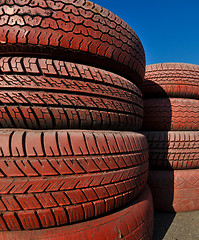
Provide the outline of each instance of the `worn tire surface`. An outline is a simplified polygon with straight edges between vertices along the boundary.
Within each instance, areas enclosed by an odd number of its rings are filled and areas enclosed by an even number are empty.
[[[170,131],[168,132],[164,131],[160,132],[156,131],[150,131],[148,132],[142,132],[147,138],[149,146],[149,162],[151,168],[160,169],[190,169],[199,168],[199,131]]]
[[[24,230],[45,228],[58,226],[86,220],[106,213],[124,205],[136,197],[144,188],[147,181],[148,173],[148,144],[145,136],[137,133],[128,132],[90,131],[72,130],[64,131],[58,130],[44,131],[2,130],[0,133],[0,150],[2,156],[0,158],[0,224],[1,230]]]
[[[82,223],[72,224],[74,225],[42,230],[27,231],[5,232],[0,232],[0,238],[3,240],[32,240],[30,239],[42,240],[46,239],[51,240],[93,240],[91,239],[100,240],[117,240],[119,239],[128,240],[126,239],[133,240],[143,239],[148,240],[152,239],[153,231],[154,220],[153,213],[153,203],[150,189],[146,187],[142,194],[135,200],[129,205],[122,209],[118,211],[100,218],[99,218]]]
[[[142,124],[143,116],[143,104],[142,95],[139,89],[131,82],[124,78],[110,72],[97,68],[63,61],[25,57],[0,57],[0,64],[0,128],[10,128],[49,129],[69,128],[88,129],[136,130],[139,130]]]
[[[151,99],[144,99],[144,110],[143,129],[153,131],[167,131],[171,130],[184,131],[184,130],[191,131],[199,130],[199,100],[192,99],[174,98],[155,98]]]
[[[199,65],[180,63],[162,63],[160,64],[155,64],[146,66],[145,80],[142,88],[143,94],[145,98],[156,97],[173,97],[188,98],[192,98],[199,99]]]
[[[150,170],[149,175],[149,185],[151,189],[153,197],[154,203],[154,208],[159,211],[176,212],[185,212],[199,210],[199,169],[192,169],[188,170],[176,170],[172,171],[154,170]]]
[[[143,47],[140,40],[135,32],[121,19],[106,9],[86,0],[82,0],[78,1],[74,0],[19,0],[0,1],[0,25],[1,29],[0,38],[1,45],[0,50],[0,54],[17,54],[43,56],[55,58],[61,58],[72,61],[92,64],[115,71],[123,75],[127,75],[136,83],[141,84],[143,80],[145,71],[145,55]]]

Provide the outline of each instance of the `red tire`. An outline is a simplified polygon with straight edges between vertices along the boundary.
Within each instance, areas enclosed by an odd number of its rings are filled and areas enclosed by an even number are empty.
[[[148,173],[148,145],[145,136],[137,133],[128,132],[88,131],[73,130],[69,131],[21,131],[4,130],[0,132],[0,148],[1,152],[0,165],[0,213],[1,230],[26,230],[44,228],[59,226],[82,221],[101,215],[120,207],[132,200],[143,190],[147,181]]]
[[[155,64],[146,66],[146,69],[144,85],[142,86],[142,90],[145,98],[154,98],[154,96],[159,97],[171,97],[190,98],[194,98],[199,99],[199,65],[180,63],[162,63],[160,64]]]
[[[155,170],[151,170],[149,174],[149,185],[152,191],[154,202],[154,206],[156,210],[170,212],[185,212],[199,210],[199,169],[192,169],[190,170],[181,170],[169,171]]]
[[[129,239],[133,240],[144,239],[148,240],[152,239],[154,219],[153,218],[153,206],[151,192],[147,186],[142,194],[127,207],[121,210],[97,219],[88,221],[83,223],[79,223],[68,226],[43,230],[26,231],[6,232],[0,232],[0,238],[8,240],[14,239],[15,240],[29,240],[33,239],[38,240],[42,240],[46,239],[51,240],[61,240],[65,239],[70,240],[81,240],[79,239],[88,240],[94,239],[97,240],[108,240]]]
[[[4,1],[0,3],[1,8],[0,15],[1,18],[0,23],[1,28],[0,39],[1,45],[0,50],[0,54],[4,54],[8,55],[13,54],[44,56],[51,58],[62,58],[66,60],[91,64],[111,70],[115,71],[123,75],[127,75],[136,83],[141,84],[145,73],[145,55],[143,47],[140,40],[134,31],[121,19],[107,10],[89,1],[82,0],[78,1],[73,0],[65,1],[41,0],[43,1],[33,0],[11,1]]]
[[[199,168],[199,131],[172,131],[168,132],[164,131],[163,132],[153,131],[147,132],[142,132],[147,138],[149,145],[149,161],[151,168],[160,169],[190,169]]]
[[[191,131],[199,130],[199,101],[194,99],[172,98],[156,98],[158,99],[152,98],[154,99],[144,99],[144,112],[143,129],[153,131],[167,131],[171,130],[184,131],[184,130]]]
[[[26,57],[2,57],[0,60],[0,91],[0,127],[5,128],[53,129],[66,129],[70,128],[87,129],[97,129],[128,130],[139,130],[142,124],[143,116],[143,104],[142,95],[139,89],[132,83],[126,79],[112,73],[96,68],[83,65],[66,62],[47,59],[42,59]]]

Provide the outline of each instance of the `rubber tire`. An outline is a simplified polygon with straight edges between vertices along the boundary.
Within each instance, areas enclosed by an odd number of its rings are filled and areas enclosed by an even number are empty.
[[[78,1],[74,0],[56,2],[52,0],[21,0],[1,1],[0,8],[1,6],[0,15],[1,19],[0,24],[1,29],[0,40],[1,44],[0,53],[5,55],[16,54],[42,56],[49,58],[62,58],[69,61],[93,64],[98,67],[107,68],[123,75],[129,76],[131,80],[140,85],[143,81],[145,70],[145,55],[143,47],[140,40],[137,35],[130,26],[117,16],[106,9],[86,0],[82,0]]]
[[[162,63],[160,64],[155,64],[146,66],[145,80],[142,89],[143,94],[145,98],[164,97],[171,97],[188,98],[192,98],[199,99],[199,65],[180,63]]]
[[[176,131],[195,131],[199,130],[199,101],[194,99],[172,98],[156,98],[158,99],[152,98],[154,99],[144,99],[144,111],[143,130],[158,131],[167,131],[171,130]]]
[[[48,59],[42,59],[26,57],[2,57],[0,60],[0,91],[0,128],[7,128],[50,129],[67,129],[71,128],[84,129],[134,130],[140,130],[143,119],[143,101],[141,92],[135,85],[126,79],[110,72],[105,71],[101,69],[83,65]]]
[[[0,232],[0,238],[3,240],[9,240],[13,239],[18,240],[29,240],[33,239],[38,240],[42,240],[46,239],[51,240],[61,240],[65,239],[70,240],[81,240],[79,239],[88,240],[94,239],[97,240],[116,240],[120,239],[127,240],[133,240],[144,239],[148,240],[152,239],[154,224],[153,207],[153,203],[150,189],[146,187],[142,194],[128,206],[118,211],[100,218],[82,223],[79,223],[68,226],[43,230],[25,231],[20,231],[12,232],[8,231],[4,232]]]
[[[148,141],[149,147],[149,153],[150,167],[154,169],[173,169],[177,170],[184,169],[190,169],[199,168],[199,131],[172,131],[168,132],[164,131],[163,132],[153,131],[147,132],[142,132],[146,137]]]
[[[1,154],[0,169],[0,210],[1,214],[0,221],[1,230],[26,230],[53,227],[69,224],[82,221],[99,216],[116,209],[131,201],[142,192],[146,184],[148,176],[148,144],[145,136],[137,133],[128,132],[92,131],[71,130],[65,131],[58,130],[44,131],[2,130],[0,133],[0,149]]]
[[[186,212],[199,210],[199,169],[191,169],[189,170],[173,170],[175,171],[151,170],[149,173],[149,185],[151,189],[153,197],[154,203],[154,208],[159,211],[174,212]]]

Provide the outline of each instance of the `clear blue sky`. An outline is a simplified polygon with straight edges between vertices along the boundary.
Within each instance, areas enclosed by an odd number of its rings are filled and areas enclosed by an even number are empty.
[[[141,40],[145,50],[147,63],[150,64],[164,62],[181,62],[199,64],[199,0],[122,0],[90,0],[110,10],[120,17],[130,25],[138,35]]]

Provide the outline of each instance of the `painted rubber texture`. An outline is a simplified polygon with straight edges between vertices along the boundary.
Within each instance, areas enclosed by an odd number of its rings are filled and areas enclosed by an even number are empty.
[[[144,99],[144,112],[143,129],[153,131],[167,131],[171,130],[184,131],[184,130],[189,131],[195,131],[199,130],[199,101],[194,99],[172,98],[156,98],[152,99]]]
[[[140,40],[137,35],[130,26],[117,16],[106,9],[86,0],[39,0],[10,0],[8,1],[1,1],[0,6],[0,24],[1,30],[0,39],[1,45],[0,50],[0,54],[19,54],[26,55],[45,56],[51,58],[62,58],[69,61],[86,63],[112,70],[121,74],[129,76],[135,83],[142,84],[145,72],[145,55],[143,47]]]
[[[150,167],[154,169],[190,169],[199,168],[199,131],[172,131],[168,132],[164,131],[160,132],[156,131],[150,131],[148,132],[142,132],[147,138],[149,146],[149,153]]]
[[[0,232],[0,236],[1,240],[32,240],[30,239],[42,240],[46,239],[51,240],[81,240],[93,240],[91,239],[100,240],[116,240],[120,239],[127,240],[136,240],[140,239],[144,240],[148,240],[152,239],[154,223],[153,208],[153,202],[150,190],[148,186],[147,186],[139,197],[124,208],[118,211],[102,217],[82,223],[73,224],[73,225],[56,228],[40,230],[24,231],[18,231],[14,232],[8,231]]]
[[[110,72],[105,71],[101,69],[79,64],[75,64],[63,61],[25,57],[0,57],[0,64],[0,127],[3,128],[50,129],[67,129],[71,128],[84,129],[135,130],[140,130],[143,119],[143,101],[141,92],[135,85],[126,79]]]
[[[53,130],[45,131],[2,130],[0,133],[0,148],[1,152],[0,163],[0,222],[1,230],[24,230],[54,227],[82,221],[99,216],[118,208],[131,201],[143,190],[146,184],[148,176],[148,144],[145,136],[141,134],[129,132],[93,131],[70,130],[66,131]]]
[[[199,65],[180,63],[162,63],[160,64],[155,64],[146,66],[146,69],[144,85],[142,86],[142,90],[145,98],[156,97],[167,97],[165,96],[173,97],[188,98],[192,98],[199,99]]]
[[[149,173],[149,185],[151,189],[153,197],[154,203],[154,207],[156,210],[170,212],[185,212],[199,210],[199,169],[191,169],[189,170],[176,170],[172,171],[152,170]]]

